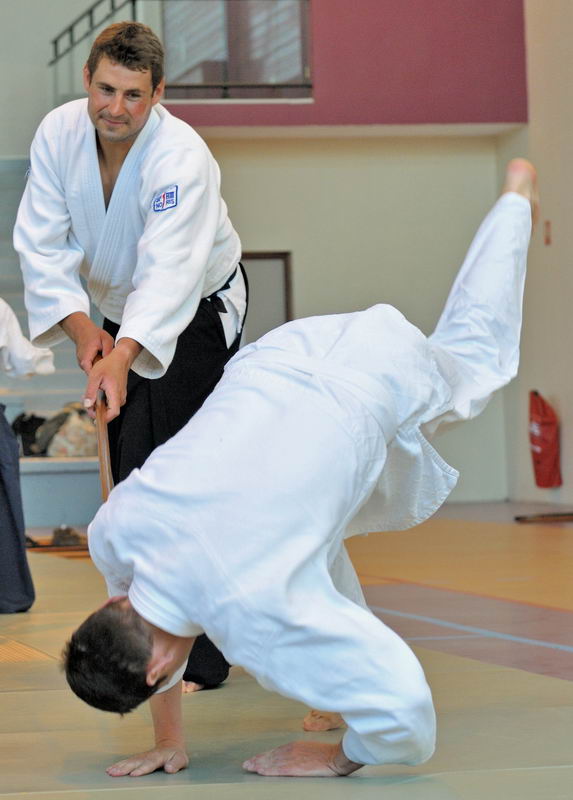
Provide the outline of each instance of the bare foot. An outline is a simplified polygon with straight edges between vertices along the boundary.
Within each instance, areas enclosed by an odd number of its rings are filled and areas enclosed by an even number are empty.
[[[520,194],[526,198],[531,204],[533,226],[537,223],[539,215],[539,200],[537,182],[537,174],[534,166],[528,160],[521,158],[517,158],[510,161],[507,166],[503,192],[515,192]]]
[[[257,773],[264,776],[319,777],[333,777],[347,775],[359,769],[362,765],[351,761],[346,758],[340,744],[336,745],[316,742],[295,741],[258,755],[244,762],[242,767],[247,771]]]
[[[193,693],[204,689],[204,685],[190,681],[182,681],[182,693],[185,694]]]
[[[332,730],[343,727],[345,723],[340,714],[336,712],[323,712],[313,709],[304,717],[302,726],[305,731],[310,731],[314,732]]]

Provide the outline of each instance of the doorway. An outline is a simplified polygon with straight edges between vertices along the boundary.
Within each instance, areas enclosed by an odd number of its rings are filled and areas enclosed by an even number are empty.
[[[290,252],[248,252],[243,254],[241,261],[246,271],[249,283],[249,308],[244,329],[244,344],[254,341],[272,329],[281,325],[292,318]]]

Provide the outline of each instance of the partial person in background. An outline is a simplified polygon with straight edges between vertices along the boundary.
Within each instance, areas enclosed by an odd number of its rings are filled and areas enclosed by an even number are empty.
[[[47,375],[54,373],[54,357],[50,348],[34,346],[23,334],[15,313],[5,300],[0,297],[0,370],[10,377],[30,377],[34,375]]]
[[[26,554],[25,529],[19,478],[19,449],[15,435],[5,416],[5,406],[0,403],[0,613],[14,613],[28,610],[34,602],[35,594]],[[23,335],[15,314],[6,302],[0,298],[0,369],[11,377],[46,375],[54,372],[53,355],[49,349],[34,347]]]
[[[220,378],[225,363],[238,349],[247,303],[246,279],[239,263],[241,246],[220,193],[220,169],[202,139],[190,126],[172,115],[158,103],[165,87],[163,47],[154,32],[142,23],[124,22],[109,26],[95,40],[83,72],[87,98],[72,101],[51,111],[39,126],[31,148],[31,168],[15,226],[14,243],[20,256],[32,342],[52,346],[68,336],[75,342],[78,363],[88,376],[84,402],[91,414],[100,388],[106,394],[112,469],[115,483],[122,481],[157,447],[177,432],[201,406]],[[188,681],[213,686],[225,678],[229,667],[216,649],[206,642],[195,654],[202,663],[189,664]],[[90,319],[90,299],[105,317],[101,328]],[[87,294],[79,278],[85,278]]]

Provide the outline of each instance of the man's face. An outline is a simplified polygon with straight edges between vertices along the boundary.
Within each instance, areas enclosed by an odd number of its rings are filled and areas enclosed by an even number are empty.
[[[84,66],[84,86],[88,94],[88,114],[98,133],[100,139],[110,143],[127,142],[134,139],[145,125],[153,107],[160,99],[164,86],[163,79],[153,92],[150,70],[142,71],[131,70],[126,67],[113,62],[104,56],[100,60],[92,76]]]

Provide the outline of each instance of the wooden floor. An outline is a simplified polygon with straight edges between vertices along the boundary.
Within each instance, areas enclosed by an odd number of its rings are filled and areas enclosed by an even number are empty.
[[[151,743],[148,710],[144,708],[122,719],[86,707],[70,693],[58,668],[58,656],[68,634],[104,596],[104,584],[89,560],[29,553],[38,599],[30,613],[0,616],[0,798],[34,798],[41,800],[112,800],[116,798],[224,800],[277,800],[324,797],[330,800],[560,800],[573,798],[573,524],[517,525],[508,506],[447,507],[441,516],[411,531],[354,538],[349,546],[373,611],[411,643],[424,666],[435,696],[439,722],[439,745],[433,760],[420,767],[368,767],[346,779],[267,779],[242,772],[241,761],[252,754],[298,737],[304,707],[262,690],[237,667],[224,688],[183,698],[192,764],[188,770],[173,776],[158,773],[144,778],[111,779],[103,772],[106,765]],[[324,740],[335,741],[339,733],[321,734]]]

